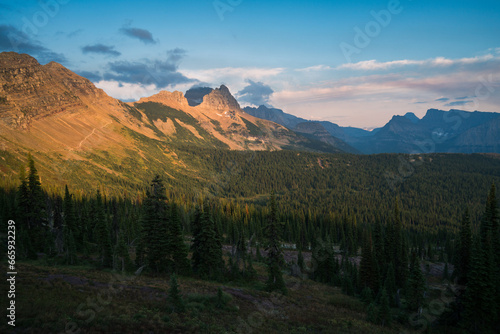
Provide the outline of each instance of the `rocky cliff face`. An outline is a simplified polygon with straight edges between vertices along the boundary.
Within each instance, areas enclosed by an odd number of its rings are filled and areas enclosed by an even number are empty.
[[[220,87],[215,89],[210,93],[203,97],[203,101],[200,105],[200,107],[213,109],[219,112],[232,111],[241,111],[240,105],[237,101],[231,94],[229,90],[225,85],[221,85]]]
[[[188,108],[190,107],[187,100],[181,92],[177,91],[172,92],[166,91],[162,91],[158,93],[149,97],[141,98],[137,103],[150,102],[154,102],[163,104],[169,106],[173,108],[180,109]]]
[[[187,163],[181,160],[175,151],[183,147],[194,146],[202,148],[224,148],[238,150],[278,150],[285,147],[303,150],[323,150],[330,152],[333,148],[327,145],[319,145],[275,123],[256,118],[242,111],[238,103],[225,86],[212,90],[198,106],[191,106],[181,92],[162,92],[134,103],[124,103],[109,96],[86,79],[54,62],[42,65],[29,55],[8,52],[0,54],[0,177],[7,175],[15,179],[15,175],[28,152],[34,153],[43,169],[41,176],[63,185],[71,174],[85,175],[89,172],[99,178],[106,176],[130,181],[139,165],[144,170],[153,169],[158,171],[167,168],[174,174],[181,175],[192,173]],[[125,164],[130,167],[127,173],[122,172]],[[95,185],[88,183],[89,189]]]
[[[41,66],[35,59],[28,55],[11,52],[0,53],[0,119],[12,127],[25,129],[29,127],[33,120],[66,111],[70,112],[84,108],[89,104],[99,101],[110,102],[110,98],[101,90],[96,88],[90,81],[73,73],[59,64],[52,62]]]

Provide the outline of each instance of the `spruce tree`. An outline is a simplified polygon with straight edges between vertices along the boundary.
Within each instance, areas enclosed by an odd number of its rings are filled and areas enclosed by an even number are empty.
[[[24,166],[20,170],[20,185],[17,191],[16,205],[17,229],[18,236],[17,240],[18,248],[18,257],[22,258],[26,257],[32,259],[37,259],[36,251],[32,242],[32,227],[30,224],[30,195],[28,183],[26,176]]]
[[[64,249],[66,263],[72,265],[77,263],[77,256],[76,254],[77,248],[75,235],[77,230],[77,218],[74,209],[72,197],[69,191],[67,186],[65,186],[65,194],[63,204],[63,227]]]
[[[166,272],[168,265],[168,238],[169,212],[166,201],[166,191],[162,180],[159,175],[156,175],[146,193],[146,198],[143,205],[141,243],[140,249],[144,257],[145,264],[154,272]]]
[[[467,278],[467,285],[464,300],[465,309],[464,316],[462,323],[467,329],[473,333],[488,333],[492,332],[494,322],[496,317],[495,306],[495,299],[491,292],[495,289],[489,270],[489,256],[486,254],[491,253],[491,247],[484,249],[480,238],[476,237],[473,241],[473,247],[471,256],[470,269]]]
[[[121,270],[123,272],[132,270],[132,261],[131,261],[128,248],[125,242],[124,234],[125,233],[121,232],[118,237],[118,240],[115,249],[114,255],[117,260],[115,265],[115,269]]]
[[[368,322],[375,323],[377,322],[377,309],[374,302],[371,302],[368,307],[367,310],[367,317],[366,319]]]
[[[106,217],[105,210],[103,204],[101,195],[99,190],[97,190],[97,194],[94,203],[94,224],[96,232],[96,237],[101,265],[106,268],[112,268],[112,249],[110,231],[108,223]]]
[[[168,244],[169,250],[169,254],[171,254],[171,259],[174,272],[178,274],[189,274],[190,265],[188,257],[188,248],[184,241],[184,238],[182,232],[182,228],[177,205],[174,203],[171,207],[171,216],[169,230],[169,239]]]
[[[173,313],[174,312],[181,313],[185,312],[185,304],[180,294],[179,285],[178,286],[177,278],[175,274],[172,274],[170,283],[170,287],[169,291],[168,298],[172,306]]]
[[[16,206],[16,215],[18,223],[18,228],[23,228],[27,230],[31,228],[29,219],[30,205],[30,195],[28,183],[26,176],[25,168],[21,166],[20,171],[20,184],[17,191]]]
[[[394,267],[392,263],[390,263],[387,270],[385,282],[383,287],[384,287],[390,299],[390,304],[395,306],[396,304],[396,299],[395,297],[397,292],[397,288],[395,280],[395,276]]]
[[[426,284],[425,279],[421,271],[419,259],[416,252],[412,252],[410,266],[410,270],[408,280],[406,287],[406,295],[407,307],[412,311],[416,311],[423,305],[424,297],[424,293],[426,289]]]
[[[371,236],[365,236],[365,240],[363,246],[359,272],[361,288],[368,287],[373,291],[377,291],[379,286],[378,275],[375,265],[375,261],[372,254],[372,247]]]
[[[268,270],[268,278],[266,282],[267,291],[278,291],[283,294],[287,294],[287,289],[281,271],[284,261],[283,254],[281,248],[281,225],[278,221],[276,201],[274,191],[271,194],[269,210],[270,210],[267,220],[267,224],[265,229],[266,237],[267,260]]]
[[[473,332],[480,331],[487,333],[495,327],[499,325],[500,291],[498,284],[500,283],[498,262],[497,261],[499,255],[496,252],[496,246],[498,242],[498,230],[496,194],[495,186],[492,184],[487,200],[486,208],[481,223],[479,236],[475,241],[475,246],[471,257],[470,270],[467,276],[467,284],[465,298],[465,322]]]
[[[459,284],[467,284],[467,277],[470,267],[471,254],[472,242],[472,237],[471,226],[468,208],[467,207],[462,220],[459,235],[459,241],[458,250],[455,263],[455,271],[454,276],[456,276]]]
[[[378,314],[378,318],[381,325],[389,327],[391,323],[391,316],[389,298],[385,289],[386,288],[383,288],[381,294],[380,301],[380,305]]]
[[[222,256],[222,247],[220,238],[213,219],[208,201],[203,204],[203,211],[199,217],[199,221],[195,223],[194,228],[195,228],[193,244],[193,254],[192,259],[193,271],[202,278],[215,279],[220,279],[224,268],[224,262]]]
[[[46,223],[46,205],[43,191],[41,185],[40,178],[37,171],[33,157],[29,153],[28,158],[28,164],[29,172],[28,177],[29,199],[30,204],[29,215],[28,219],[31,227],[34,227],[39,229],[43,228]]]

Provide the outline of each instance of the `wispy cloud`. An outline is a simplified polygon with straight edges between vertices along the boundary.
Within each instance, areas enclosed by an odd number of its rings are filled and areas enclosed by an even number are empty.
[[[353,63],[346,63],[336,68],[338,69],[362,70],[367,71],[386,70],[399,67],[414,66],[441,67],[447,67],[455,65],[468,65],[482,63],[489,61],[496,57],[491,54],[487,54],[487,55],[469,58],[453,59],[449,59],[441,57],[425,60],[398,60],[385,62],[381,62],[374,60],[370,60]]]
[[[114,81],[133,84],[150,85],[152,84],[159,88],[164,88],[184,83],[192,83],[196,81],[187,77],[178,71],[178,66],[180,62],[185,55],[185,50],[177,48],[167,52],[167,60],[149,59],[144,59],[136,61],[116,61],[108,63],[107,72],[103,75],[103,79],[109,81]]]
[[[435,99],[436,102],[446,102],[450,100],[451,99],[447,98],[444,97],[442,98]]]
[[[66,35],[67,38],[73,38],[79,35],[83,32],[83,29],[78,29],[76,30],[75,30],[71,32]]]
[[[121,55],[121,53],[115,50],[114,46],[99,44],[95,44],[93,45],[88,45],[81,48],[83,53],[85,54],[90,53],[94,53],[116,57]]]
[[[445,106],[450,107],[463,106],[475,102],[472,100],[466,100],[464,101],[454,101],[447,104],[445,104]]]
[[[223,68],[218,68],[195,70],[182,70],[183,74],[189,77],[198,79],[199,81],[209,83],[209,86],[219,86],[220,84],[224,84],[229,87],[232,91],[239,91],[249,84],[246,80],[251,80],[258,83],[259,81],[266,82],[272,79],[278,79],[282,81],[285,70],[284,68],[268,68],[246,67],[225,67]]]
[[[319,71],[323,71],[332,70],[333,68],[327,65],[314,65],[316,66],[312,66],[304,68],[296,69],[297,72],[304,72]]]
[[[124,27],[119,30],[128,37],[134,38],[139,40],[145,44],[155,44],[158,42],[153,39],[153,36],[151,32],[145,29],[133,27]]]

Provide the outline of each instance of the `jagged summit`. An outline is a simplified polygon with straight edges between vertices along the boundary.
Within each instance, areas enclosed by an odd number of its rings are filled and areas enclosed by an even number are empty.
[[[160,92],[151,96],[142,98],[136,103],[153,102],[160,103],[177,109],[181,109],[189,107],[188,101],[182,93],[183,92],[177,91],[172,92],[166,91],[160,91]]]
[[[211,108],[217,110],[218,112],[231,111],[241,111],[240,105],[230,92],[228,88],[224,85],[222,85],[218,88],[214,89],[208,94],[203,97],[203,102],[199,105],[206,108]]]

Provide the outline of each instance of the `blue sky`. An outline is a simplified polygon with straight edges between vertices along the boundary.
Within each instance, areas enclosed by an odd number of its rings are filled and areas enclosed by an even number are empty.
[[[386,123],[392,115],[412,112],[422,117],[428,108],[500,111],[500,1],[430,1],[424,0],[356,1],[252,1],[248,0],[112,1],[44,0],[0,1],[0,51],[16,51],[31,54],[43,64],[53,60],[88,78],[112,96],[128,101],[151,95],[161,90],[185,90],[197,85],[216,87],[224,82],[243,105],[268,104],[304,118],[332,121],[344,126],[375,127]]]

